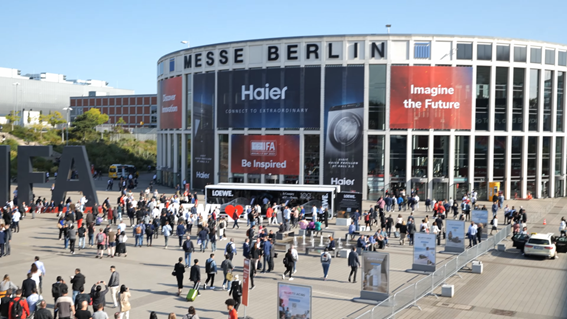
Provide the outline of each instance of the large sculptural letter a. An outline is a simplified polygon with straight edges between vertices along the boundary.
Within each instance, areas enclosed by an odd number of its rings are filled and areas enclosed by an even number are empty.
[[[81,191],[88,201],[85,206],[92,207],[98,204],[97,194],[95,190],[94,182],[90,170],[90,165],[86,151],[85,146],[65,146],[61,158],[54,190],[53,189],[52,198],[56,204],[64,200],[68,191]],[[70,180],[73,167],[78,174],[78,180]]]

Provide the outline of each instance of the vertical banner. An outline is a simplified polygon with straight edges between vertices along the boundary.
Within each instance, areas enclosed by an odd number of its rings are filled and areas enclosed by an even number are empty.
[[[205,186],[209,184],[214,184],[214,174],[215,138],[214,133],[215,79],[215,73],[205,73],[203,74],[194,74],[194,82],[193,95],[192,138],[193,147],[192,158],[192,185],[195,190],[204,190]]]
[[[335,209],[337,218],[350,218],[354,212],[358,209],[362,215],[362,193],[345,193],[341,192],[336,194],[335,201]]]
[[[247,307],[248,305],[249,283],[250,271],[250,260],[248,259],[244,259],[243,275],[242,298],[241,303],[245,306]]]
[[[384,300],[388,298],[389,292],[389,253],[373,252],[366,252],[362,254],[361,291],[361,299]]]
[[[298,285],[278,282],[277,294],[278,318],[300,318],[311,319],[313,318],[312,311],[312,287],[310,286]]]
[[[179,129],[182,125],[182,110],[181,106],[182,102],[182,77],[177,77],[160,81],[160,89],[159,98],[160,104],[159,108],[160,114],[160,129]]]
[[[363,130],[364,106],[364,68],[360,66],[351,66],[347,67],[325,67],[325,104],[324,112],[325,126],[324,130],[325,138],[324,175],[324,184],[341,185],[341,190],[362,192]]]
[[[426,233],[418,232],[414,234],[414,243],[413,262],[412,269],[422,271],[435,271],[436,265],[436,235]]]
[[[455,252],[457,253],[465,251],[465,221],[453,220],[446,220],[446,237],[445,252]]]

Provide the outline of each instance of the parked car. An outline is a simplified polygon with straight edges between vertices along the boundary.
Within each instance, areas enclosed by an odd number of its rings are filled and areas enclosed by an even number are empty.
[[[549,233],[545,234],[533,234],[525,244],[524,249],[524,255],[527,256],[531,255],[534,256],[543,256],[554,259],[557,257],[557,252],[555,242],[555,238],[553,237],[553,233]]]

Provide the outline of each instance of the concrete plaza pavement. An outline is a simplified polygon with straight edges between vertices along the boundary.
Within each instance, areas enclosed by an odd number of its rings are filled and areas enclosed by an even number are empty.
[[[95,259],[95,249],[87,249],[72,255],[63,248],[63,241],[57,241],[58,232],[55,214],[42,214],[31,220],[29,216],[21,222],[21,231],[13,236],[11,257],[0,259],[0,274],[8,273],[16,284],[20,285],[35,256],[39,256],[46,266],[47,274],[44,284],[44,296],[52,309],[50,286],[59,274],[68,280],[75,268],[79,267],[87,279],[87,290],[98,280],[108,281],[110,274],[109,267],[114,264],[121,275],[121,283],[130,287],[132,308],[130,312],[131,318],[148,318],[151,311],[158,313],[158,318],[166,318],[168,313],[173,312],[179,316],[185,314],[191,305],[197,309],[200,318],[226,318],[227,313],[224,301],[229,297],[227,291],[205,290],[193,303],[176,296],[176,279],[170,275],[174,265],[184,253],[177,246],[177,237],[170,238],[169,249],[163,249],[163,235],[154,241],[153,247],[134,248],[132,238],[127,243],[128,257]],[[491,252],[481,258],[485,264],[485,274],[475,275],[461,272],[462,279],[456,277],[449,280],[456,285],[456,297],[451,299],[427,297],[418,302],[423,311],[413,308],[400,313],[397,317],[412,318],[443,317],[452,318],[483,315],[504,318],[490,311],[513,309],[517,315],[539,314],[553,318],[567,317],[567,311],[562,303],[565,290],[565,264],[567,260],[562,254],[558,260],[525,259],[512,248],[504,252]],[[357,284],[347,282],[349,270],[346,259],[333,259],[327,281],[322,280],[323,273],[317,252],[307,256],[300,253],[295,280],[289,283],[313,286],[313,318],[354,318],[373,307],[352,302],[352,298],[358,297],[360,290],[360,277]],[[247,315],[253,318],[275,318],[277,306],[276,294],[277,282],[281,280],[283,251],[275,261],[275,273],[267,274],[258,273],[256,277],[256,288],[251,291]],[[567,201],[563,199],[545,199],[528,201],[506,202],[510,205],[522,205],[527,208],[530,230],[557,232],[560,216],[565,212],[560,209]],[[412,266],[412,247],[399,245],[397,239],[391,239],[389,248],[383,251],[390,253],[390,292],[394,293],[421,278],[425,275],[405,272]],[[239,230],[228,228],[227,235],[235,239],[238,253],[233,262],[241,279],[243,261],[241,250],[245,234],[245,222],[241,221]],[[100,202],[108,196],[114,204],[119,193],[106,191],[106,178],[95,181]],[[206,253],[194,252],[192,259],[198,258],[202,267],[202,278],[205,279],[204,264],[210,253],[210,246]],[[227,241],[218,241],[215,260],[219,266],[224,258],[223,251]],[[50,196],[48,183],[34,187],[36,196]],[[334,225],[333,219],[328,230],[334,230],[337,238],[343,238],[347,228]],[[438,254],[437,265],[442,265],[452,255]],[[111,298],[107,296],[107,312],[110,316],[117,310],[113,309]],[[420,210],[414,214],[419,221],[426,215],[425,208],[422,204]],[[547,218],[548,228],[535,229],[543,217]],[[171,194],[174,190],[157,185],[159,193]],[[141,175],[140,185],[147,185],[151,175]],[[220,287],[222,283],[222,270],[215,278],[215,286]],[[184,294],[191,285],[186,272]],[[79,195],[70,193],[71,198],[76,201]],[[472,310],[459,309],[463,306],[472,306]],[[504,222],[503,214],[500,210],[499,221]],[[242,306],[239,312],[240,318],[245,314]],[[367,207],[373,202],[365,202],[363,207]],[[441,302],[456,306],[441,306]],[[404,219],[410,214],[402,211]],[[302,238],[297,238],[301,249]]]

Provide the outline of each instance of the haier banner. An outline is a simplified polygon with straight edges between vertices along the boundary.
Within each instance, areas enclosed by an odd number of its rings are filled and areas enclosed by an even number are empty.
[[[160,114],[160,129],[179,129],[182,125],[182,77],[176,77],[161,81],[160,84],[159,96],[160,104],[159,110]]]
[[[413,66],[391,66],[390,128],[395,129],[452,129],[471,130],[472,120],[472,96],[473,92],[471,67]]]
[[[271,174],[299,175],[299,157],[300,153],[299,146],[299,135],[232,135],[231,170],[234,173]]]
[[[341,191],[351,191],[362,192],[363,128],[364,109],[363,105],[364,95],[364,68],[358,65],[346,67],[325,67],[325,129],[324,184],[335,185],[341,185]]]
[[[320,67],[314,67],[300,68],[291,68],[240,70],[218,73],[218,110],[217,127],[222,128],[313,128],[318,129],[320,125],[320,87],[321,71]]]
[[[207,184],[214,184],[214,158],[215,154],[214,139],[214,114],[215,92],[214,94],[215,77],[215,73],[207,73],[203,74],[195,74],[193,78],[193,92],[192,139],[193,150],[192,155],[192,185],[194,189],[204,189]]]

